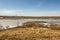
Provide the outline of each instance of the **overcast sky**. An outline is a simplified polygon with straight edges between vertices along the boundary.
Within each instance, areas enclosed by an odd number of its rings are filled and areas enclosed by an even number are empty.
[[[60,0],[0,0],[0,15],[1,15],[4,16],[2,15],[8,16],[6,15],[11,16],[60,16]]]

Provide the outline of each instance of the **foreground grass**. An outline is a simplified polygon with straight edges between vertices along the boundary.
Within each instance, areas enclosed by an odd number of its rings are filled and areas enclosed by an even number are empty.
[[[60,30],[54,30],[47,28],[34,28],[36,29],[30,28],[18,28],[20,27],[16,28],[6,30],[0,31],[0,40],[60,40]]]

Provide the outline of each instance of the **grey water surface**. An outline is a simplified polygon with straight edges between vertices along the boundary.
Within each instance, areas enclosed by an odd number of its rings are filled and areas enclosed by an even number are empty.
[[[55,23],[60,24],[60,20],[54,20],[42,19],[0,19],[0,25],[4,26],[4,27],[8,25],[8,26],[13,27],[18,26],[16,25],[20,25],[20,26],[24,23],[30,21],[45,21],[47,23]]]

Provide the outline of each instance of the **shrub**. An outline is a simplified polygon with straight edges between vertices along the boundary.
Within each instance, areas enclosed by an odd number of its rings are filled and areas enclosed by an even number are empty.
[[[60,24],[51,24],[53,23],[47,25],[48,28],[53,29],[59,30],[60,28]],[[48,26],[49,26],[50,27],[48,27]]]
[[[23,26],[28,27],[44,27],[44,24],[40,23],[29,22],[27,23],[23,23]]]
[[[60,25],[58,24],[51,29],[53,29],[60,30]]]

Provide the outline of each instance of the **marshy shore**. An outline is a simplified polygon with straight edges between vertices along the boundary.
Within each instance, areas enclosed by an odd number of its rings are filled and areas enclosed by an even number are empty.
[[[0,40],[60,40],[60,25],[55,27],[54,26],[56,25],[50,25],[54,27],[53,28],[51,27],[45,27],[40,24],[40,26],[38,28],[36,25],[32,27],[30,27],[27,25],[19,26],[14,28],[3,30],[0,31]]]

